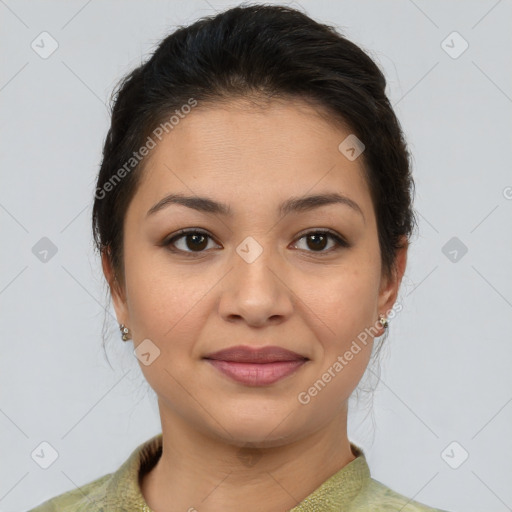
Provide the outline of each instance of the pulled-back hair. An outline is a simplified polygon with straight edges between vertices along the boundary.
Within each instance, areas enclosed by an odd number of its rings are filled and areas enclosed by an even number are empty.
[[[376,217],[383,273],[390,275],[396,262],[395,252],[410,236],[415,224],[412,200],[414,185],[410,170],[410,160],[400,125],[385,93],[386,80],[374,61],[359,47],[345,38],[333,27],[316,22],[300,11],[283,6],[248,5],[232,8],[213,16],[202,18],[189,26],[181,27],[162,40],[150,58],[121,81],[113,95],[111,123],[104,145],[102,162],[98,177],[92,218],[95,246],[101,252],[107,250],[117,280],[124,281],[123,248],[123,223],[127,209],[137,189],[145,161],[134,158],[159,126],[174,114],[178,115],[195,102],[200,105],[226,103],[234,99],[301,99],[316,106],[319,113],[340,126],[347,126],[364,144],[363,165]]]

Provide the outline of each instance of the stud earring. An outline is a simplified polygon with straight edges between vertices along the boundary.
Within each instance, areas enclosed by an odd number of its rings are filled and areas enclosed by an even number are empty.
[[[130,338],[130,333],[129,328],[124,325],[125,324],[120,324],[119,327],[121,332],[121,336],[123,341],[128,341]]]
[[[383,328],[386,329],[388,328],[389,323],[387,319],[381,313],[379,316],[379,321]]]

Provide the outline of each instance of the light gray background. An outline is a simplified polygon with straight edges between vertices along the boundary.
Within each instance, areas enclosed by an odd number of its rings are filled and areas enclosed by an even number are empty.
[[[420,227],[409,253],[409,262],[401,293],[403,311],[393,320],[382,360],[382,379],[374,399],[375,426],[363,407],[350,413],[349,438],[364,447],[373,477],[416,500],[455,512],[512,510],[512,374],[511,370],[512,270],[512,180],[510,151],[512,115],[510,1],[305,1],[292,3],[318,20],[338,26],[348,37],[368,50],[386,72],[391,97],[413,152]],[[132,352],[132,342],[123,344],[109,308],[109,367],[101,347],[101,331],[106,299],[98,257],[92,250],[90,219],[94,183],[109,119],[105,103],[119,78],[147,57],[159,40],[179,25],[237,4],[217,1],[158,2],[100,1],[37,2],[0,0],[1,46],[0,218],[2,234],[0,293],[1,328],[0,475],[0,512],[21,511],[117,469],[139,444],[160,431],[158,411]],[[45,440],[60,453],[55,463],[43,471],[30,455]],[[53,54],[44,60],[30,46],[46,30],[60,45]],[[456,59],[440,45],[455,30],[470,46]],[[59,251],[45,263],[39,260],[31,250],[42,237],[48,237]],[[454,236],[469,249],[453,263],[441,249]],[[470,457],[455,470],[445,460],[457,461],[463,448]],[[448,38],[451,54],[462,49],[463,40]],[[455,440],[461,447],[446,455],[445,448]]]

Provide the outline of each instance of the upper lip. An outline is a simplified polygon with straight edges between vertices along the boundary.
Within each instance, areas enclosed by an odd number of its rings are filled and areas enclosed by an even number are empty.
[[[306,360],[306,357],[292,351],[276,346],[269,346],[257,348],[246,346],[235,346],[206,355],[205,359],[211,359],[227,361],[247,363],[268,363],[282,361],[287,361]]]

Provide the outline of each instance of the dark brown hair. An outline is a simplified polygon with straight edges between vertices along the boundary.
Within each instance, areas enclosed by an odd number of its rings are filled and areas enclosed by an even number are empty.
[[[113,95],[111,123],[103,149],[103,158],[98,177],[92,218],[95,246],[100,251],[107,250],[118,281],[124,282],[123,253],[123,223],[128,206],[136,191],[142,173],[142,164],[134,157],[159,125],[175,113],[179,115],[185,105],[191,105],[191,98],[200,105],[228,102],[237,98],[299,98],[316,105],[336,123],[346,125],[364,144],[364,169],[376,216],[383,271],[389,276],[396,261],[395,252],[411,234],[415,224],[412,200],[414,185],[410,170],[410,158],[399,122],[385,93],[386,79],[373,60],[359,47],[345,38],[333,27],[316,22],[300,11],[283,6],[243,5],[199,20],[189,26],[181,27],[162,40],[151,57],[122,80]]]

